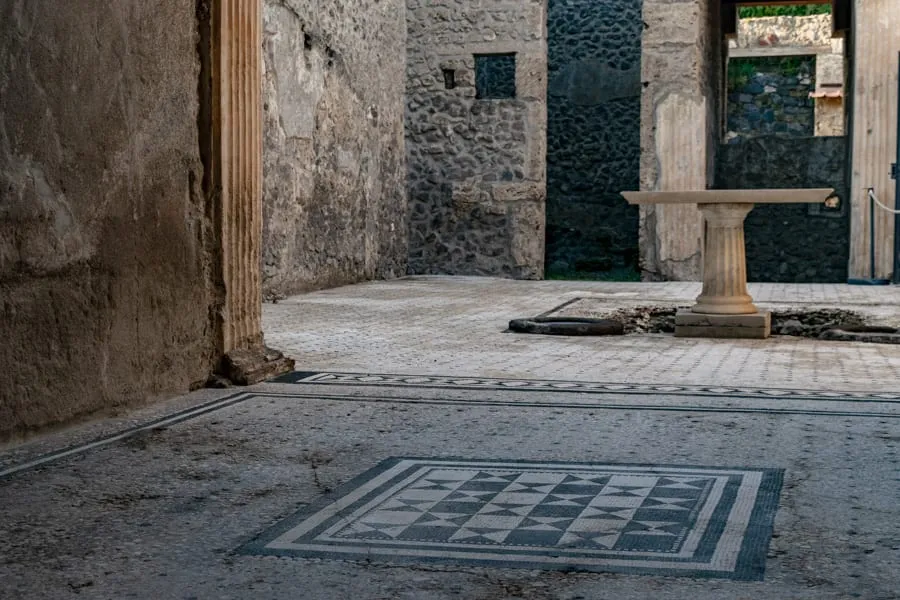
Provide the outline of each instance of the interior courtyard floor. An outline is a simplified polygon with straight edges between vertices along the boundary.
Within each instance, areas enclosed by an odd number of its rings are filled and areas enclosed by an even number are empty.
[[[0,450],[0,579],[3,598],[127,598],[602,599],[897,598],[900,585],[899,473],[900,346],[777,337],[758,341],[678,339],[660,334],[595,339],[505,334],[508,320],[543,313],[577,297],[617,306],[688,303],[699,291],[696,284],[528,282],[473,278],[424,277],[363,284],[297,296],[263,306],[267,343],[296,358],[298,372],[247,388],[207,389],[31,438]],[[751,286],[760,306],[848,307],[887,323],[898,314],[899,289],[772,285]]]

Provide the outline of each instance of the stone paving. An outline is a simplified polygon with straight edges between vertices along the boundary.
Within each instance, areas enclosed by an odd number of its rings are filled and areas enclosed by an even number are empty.
[[[502,334],[507,319],[544,312],[572,297],[641,293],[645,302],[689,299],[697,289],[683,284],[652,286],[428,278],[361,285],[297,297],[265,308],[269,340],[300,358],[299,372],[248,388],[205,390],[36,437],[0,452],[0,597],[14,599],[101,598],[450,600],[600,600],[893,599],[900,588],[900,452],[900,390],[896,389],[897,347],[779,338],[763,342],[673,340],[665,335],[583,340]],[[810,289],[812,303],[828,298],[889,315],[876,296],[837,286]],[[719,368],[701,368],[677,381],[666,370],[690,364],[691,351],[714,359]],[[755,290],[778,301],[797,301],[789,289]],[[776,352],[787,365],[770,360],[766,379],[755,365]],[[757,377],[741,376],[731,363],[742,358]],[[833,360],[832,369],[812,368],[810,356]],[[894,373],[866,383],[866,363],[871,374]]]
[[[264,306],[264,325],[267,343],[296,358],[299,369],[414,374],[546,378],[588,381],[718,385],[754,385],[849,390],[895,390],[900,379],[900,346],[822,341],[782,336],[760,341],[677,339],[670,335],[643,335],[596,338],[570,338],[503,333],[510,319],[541,314],[573,298],[586,297],[607,300],[611,306],[642,304],[691,303],[700,290],[697,283],[528,282],[479,278],[424,277],[351,286],[300,296]],[[900,324],[900,288],[805,284],[751,284],[750,291],[760,308],[792,306],[846,308],[871,316],[874,322]]]

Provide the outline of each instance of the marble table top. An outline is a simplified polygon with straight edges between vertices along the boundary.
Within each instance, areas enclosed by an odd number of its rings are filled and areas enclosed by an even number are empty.
[[[743,190],[703,190],[681,191],[659,191],[643,192],[627,191],[621,193],[630,204],[761,204],[822,203],[835,191],[829,187],[818,189],[765,189]]]

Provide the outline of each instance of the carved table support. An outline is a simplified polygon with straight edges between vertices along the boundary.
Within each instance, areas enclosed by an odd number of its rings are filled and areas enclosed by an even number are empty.
[[[823,203],[835,190],[819,189],[702,190],[657,192],[621,192],[631,204],[696,204],[706,220],[703,262],[703,289],[692,309],[677,311],[675,323],[675,335],[682,337],[746,338],[767,338],[771,329],[771,314],[767,311],[759,312],[748,293],[744,229],[744,220],[757,203]]]
[[[743,221],[755,205],[749,204],[706,204],[698,206],[707,223],[705,250],[703,261],[703,290],[691,310],[695,313],[733,315],[758,313],[747,290],[746,259]]]

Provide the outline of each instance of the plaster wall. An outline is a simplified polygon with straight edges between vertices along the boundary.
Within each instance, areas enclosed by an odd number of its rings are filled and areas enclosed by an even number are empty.
[[[215,359],[213,266],[216,246],[209,207],[202,194],[202,172],[197,131],[199,66],[196,4],[195,0],[148,0],[144,2],[29,0],[8,0],[0,5],[0,354],[0,437],[63,421],[101,409],[184,390],[205,378]]]
[[[307,0],[264,0],[264,174],[263,291],[268,298],[374,278],[387,278],[406,275],[407,237],[406,164],[403,123],[406,56],[406,25],[404,0],[339,0],[323,3]]]
[[[644,0],[643,9],[641,138],[641,189],[649,191],[705,190],[713,183],[715,156],[722,125],[720,99],[724,97],[723,80],[724,47],[721,35],[719,2],[712,0]],[[641,207],[639,238],[642,276],[645,280],[696,280],[700,279],[702,262],[701,243],[703,231],[701,215],[694,205],[650,205]]]
[[[760,17],[739,20],[737,38],[729,42],[729,47],[740,48],[790,46],[817,46],[828,47],[834,44],[836,53],[841,53],[843,45],[840,38],[832,40],[832,14],[818,14],[820,15]]]
[[[849,272],[850,278],[892,278],[894,263],[894,215],[878,209],[875,216],[875,274],[870,273],[870,228],[871,224],[867,188],[874,188],[881,202],[892,206],[897,183],[890,178],[890,165],[897,161],[898,75],[898,52],[900,48],[900,4],[894,0],[855,0],[853,43],[853,84],[852,117],[851,254]]]
[[[498,0],[483,3],[464,0],[407,0],[408,44],[406,131],[408,162],[410,272],[504,276],[518,278],[541,278],[544,266],[547,54],[545,0]],[[515,98],[476,99],[475,54],[516,53]],[[448,85],[444,72],[452,73],[452,85]]]

